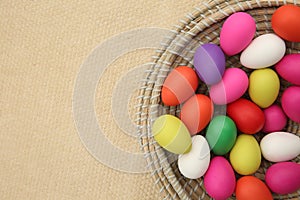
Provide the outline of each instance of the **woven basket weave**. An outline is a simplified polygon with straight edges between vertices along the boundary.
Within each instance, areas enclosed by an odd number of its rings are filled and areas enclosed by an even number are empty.
[[[293,4],[300,5],[300,1],[294,1],[288,0],[284,1],[278,0],[258,0],[254,1],[236,0],[225,1],[223,0],[205,1],[192,12],[187,14],[185,18],[181,20],[179,25],[176,25],[172,35],[162,42],[162,47],[157,50],[157,54],[153,58],[153,63],[146,74],[139,92],[136,120],[138,124],[138,132],[142,149],[156,183],[161,189],[164,199],[211,199],[204,190],[202,178],[195,180],[191,180],[183,177],[178,170],[177,163],[173,155],[164,150],[155,142],[151,131],[151,127],[155,119],[161,115],[168,113],[178,116],[180,110],[180,106],[172,107],[162,106],[160,95],[162,85],[168,73],[175,67],[182,65],[192,66],[193,55],[197,47],[201,44],[211,42],[219,45],[219,37],[220,29],[226,17],[235,12],[242,11],[248,12],[255,18],[257,26],[256,36],[266,33],[272,32],[270,20],[273,13],[279,6],[286,4]],[[289,120],[285,130],[296,134],[300,136],[300,124]],[[261,168],[254,175],[264,181],[265,170],[272,164],[268,161],[262,160]],[[241,67],[239,60],[239,56],[227,57],[226,67]],[[279,196],[273,193],[274,199],[300,199],[300,189],[292,194]],[[300,44],[287,42],[287,53],[296,53],[300,52]],[[281,84],[280,97],[283,91],[290,84],[283,80],[280,80]],[[198,93],[207,94],[207,88],[204,84],[199,86]],[[300,163],[300,155],[292,161]],[[262,134],[256,134],[257,139],[261,140]],[[243,68],[248,74],[249,70]],[[236,199],[233,195],[231,199]],[[276,103],[279,103],[279,97]]]

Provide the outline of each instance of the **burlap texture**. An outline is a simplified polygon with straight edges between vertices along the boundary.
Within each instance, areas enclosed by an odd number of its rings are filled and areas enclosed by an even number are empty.
[[[153,180],[149,174],[133,174],[120,172],[109,168],[95,160],[86,150],[79,139],[74,123],[72,113],[72,97],[75,80],[81,64],[92,50],[99,44],[112,36],[128,30],[144,27],[158,27],[171,29],[185,13],[191,10],[199,2],[188,0],[177,1],[171,0],[137,1],[133,0],[123,1],[112,1],[108,0],[94,1],[81,0],[77,1],[13,1],[0,1],[0,137],[0,199],[102,199],[160,199],[159,189],[155,187]],[[150,60],[153,50],[138,50],[126,55],[114,62],[105,73],[105,78],[99,82],[96,98],[96,109],[97,115],[108,116],[98,121],[103,125],[107,137],[112,143],[125,150],[135,152],[140,151],[136,140],[122,133],[114,123],[109,110],[112,85],[120,75],[138,64],[142,64]]]

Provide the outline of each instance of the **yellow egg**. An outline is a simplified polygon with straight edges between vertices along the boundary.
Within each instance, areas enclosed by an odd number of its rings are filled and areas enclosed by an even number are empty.
[[[258,169],[260,165],[261,161],[261,153],[259,145],[254,136],[246,134],[242,134],[238,136],[238,137],[235,144],[230,153],[230,161],[232,166],[236,172],[242,175],[249,175],[255,173]]]
[[[192,142],[190,134],[188,130],[182,121],[178,118],[172,115],[165,114],[167,115],[163,115],[156,119],[152,127],[152,131],[154,138],[158,143],[161,146],[167,150],[173,153],[178,154],[182,154],[186,153],[190,151]]]
[[[279,79],[277,75],[272,69],[266,68],[265,69],[261,69],[255,70],[251,73],[249,80],[249,94],[252,101],[262,108],[264,108],[268,107],[273,104],[277,97],[279,92],[280,86],[280,84]]]

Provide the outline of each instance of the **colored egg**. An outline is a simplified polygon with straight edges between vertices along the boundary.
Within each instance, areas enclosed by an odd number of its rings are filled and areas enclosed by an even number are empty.
[[[220,156],[215,156],[211,161],[208,169],[205,175],[204,176],[204,186],[206,191],[209,195],[210,196],[216,200],[225,200],[230,197],[233,193],[235,189],[236,184],[236,180],[234,172],[230,164],[225,158]]]
[[[250,74],[249,81],[249,95],[252,101],[254,102],[262,108],[264,108],[268,107],[273,104],[277,97],[278,97],[280,86],[280,82],[278,77],[276,73],[272,69],[266,68],[268,69],[263,69],[255,70]]]
[[[192,179],[196,179],[202,177],[208,169],[210,161],[210,152],[208,144],[204,137],[200,135],[196,135],[192,137],[192,147],[189,153],[179,155],[178,160],[178,167],[181,174],[187,178]]]
[[[172,106],[178,105],[182,103],[192,96],[193,94],[194,96],[195,91],[198,86],[198,79],[197,75],[193,69],[189,67],[185,66],[180,66],[171,71],[167,77],[166,78],[163,84],[161,94],[162,101],[165,105]]]
[[[247,91],[248,87],[248,77],[246,73],[241,69],[237,68],[230,68],[226,69],[224,74],[222,80],[216,84],[211,86],[209,91],[210,97],[215,104],[221,105],[230,103],[238,99]]]
[[[280,62],[275,65],[275,69],[280,76],[284,79],[288,81],[293,84],[300,86],[300,54],[288,54],[290,55],[286,55]]]
[[[292,120],[298,123],[300,123],[300,86],[291,86],[285,90],[282,95],[281,101],[282,107],[286,115]]]
[[[287,118],[282,109],[280,106],[274,104],[267,108],[263,110],[265,118],[265,123],[263,128],[262,131],[266,133],[278,131],[282,130],[286,125],[287,121]]]
[[[229,16],[225,21],[222,27],[220,34],[220,45],[225,54],[231,56],[239,53],[249,45],[253,38],[255,34],[256,28],[255,20],[248,13],[242,12],[238,12]]]
[[[258,143],[254,137],[255,136],[244,134],[240,134],[237,138],[236,142],[232,149],[230,153],[230,162],[232,166],[236,172],[242,175],[249,175],[255,173],[258,169],[260,165],[261,161],[261,152]]]
[[[236,192],[236,196],[237,200],[273,200],[272,194],[264,182],[257,178],[253,176],[243,176],[237,181]]]
[[[291,160],[297,157],[300,153],[300,137],[294,134],[286,132],[273,132],[263,137],[260,143],[261,151],[264,158],[269,161],[274,162],[281,162]]]
[[[207,126],[211,119],[213,114],[214,109],[213,104],[209,97],[206,96],[201,94],[196,94],[183,104],[182,108],[181,109],[180,117],[181,119],[187,127],[190,132],[191,136],[199,132],[205,128]]]
[[[191,147],[191,138],[190,134],[188,130],[182,121],[176,117],[175,116],[166,114],[161,116],[155,120],[152,127],[152,131],[154,138],[160,146],[171,152],[176,154],[180,154],[185,153],[189,151]]]
[[[195,53],[194,56],[194,61],[193,61],[195,69],[200,79],[205,83],[209,85],[215,84],[216,83],[220,81],[224,73],[225,69],[225,56],[223,52],[219,46],[215,44],[208,43],[208,44],[201,45],[201,46],[197,48]]]
[[[206,138],[211,149],[216,155],[224,155],[230,151],[236,141],[237,131],[236,127],[233,121],[228,117],[223,115],[219,115],[219,116],[214,117],[211,121],[207,129],[206,134]]]
[[[242,53],[240,59],[241,64],[246,67],[252,69],[256,69],[265,68],[273,65],[280,61],[283,56],[284,56],[286,49],[285,43],[281,38],[274,34],[270,33],[271,34],[265,34],[258,37],[254,39]]]
[[[282,162],[274,164],[272,166],[267,169],[265,176],[265,180],[268,186],[271,190],[272,191],[279,194],[287,194],[295,192],[300,189],[300,164],[299,164],[292,162]]]
[[[294,42],[300,42],[300,20],[299,22],[300,14],[300,9],[298,6],[294,5],[284,5],[277,9],[274,13],[271,20],[272,26],[273,29],[275,33],[286,40]]]
[[[263,128],[265,121],[264,113],[263,112],[257,105],[247,99],[241,98],[236,101],[227,105],[227,113],[230,118],[234,121],[238,129],[239,130],[244,133],[249,134],[254,134],[258,132]]]

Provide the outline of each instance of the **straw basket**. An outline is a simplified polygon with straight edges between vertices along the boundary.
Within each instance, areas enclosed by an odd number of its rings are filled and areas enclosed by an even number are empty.
[[[163,199],[210,199],[203,186],[203,179],[191,180],[183,177],[178,170],[177,163],[173,155],[164,150],[155,142],[151,131],[151,127],[155,119],[160,115],[168,113],[178,116],[180,110],[180,106],[174,107],[163,106],[161,102],[160,93],[162,85],[168,73],[174,68],[180,65],[186,65],[192,67],[193,55],[197,47],[201,44],[211,42],[219,45],[219,37],[220,29],[226,17],[235,12],[242,11],[248,12],[255,18],[257,26],[256,36],[266,33],[272,32],[270,20],[275,9],[284,4],[293,4],[300,5],[300,1],[296,0],[258,0],[254,1],[236,0],[220,0],[204,1],[193,11],[187,14],[185,18],[180,20],[180,24],[176,25],[172,35],[162,42],[162,46],[153,58],[153,63],[146,73],[139,92],[137,112],[136,120],[138,124],[138,132],[142,149],[156,183],[161,189]],[[266,169],[272,164],[265,160],[262,160],[261,167],[254,175],[263,181]],[[289,120],[287,125],[285,131],[292,132],[300,136],[300,124]],[[227,57],[226,67],[241,67],[239,60],[239,56]],[[273,193],[274,199],[300,199],[300,189],[292,194],[279,196]],[[287,42],[287,53],[293,53],[300,52],[300,44]],[[199,86],[198,93],[207,94],[207,88],[204,84]],[[290,84],[281,79],[281,85],[280,96],[284,89]],[[300,163],[300,155],[292,161]],[[263,135],[257,134],[257,138],[259,141]],[[236,199],[233,195],[231,199]],[[248,73],[247,69],[243,68]]]

